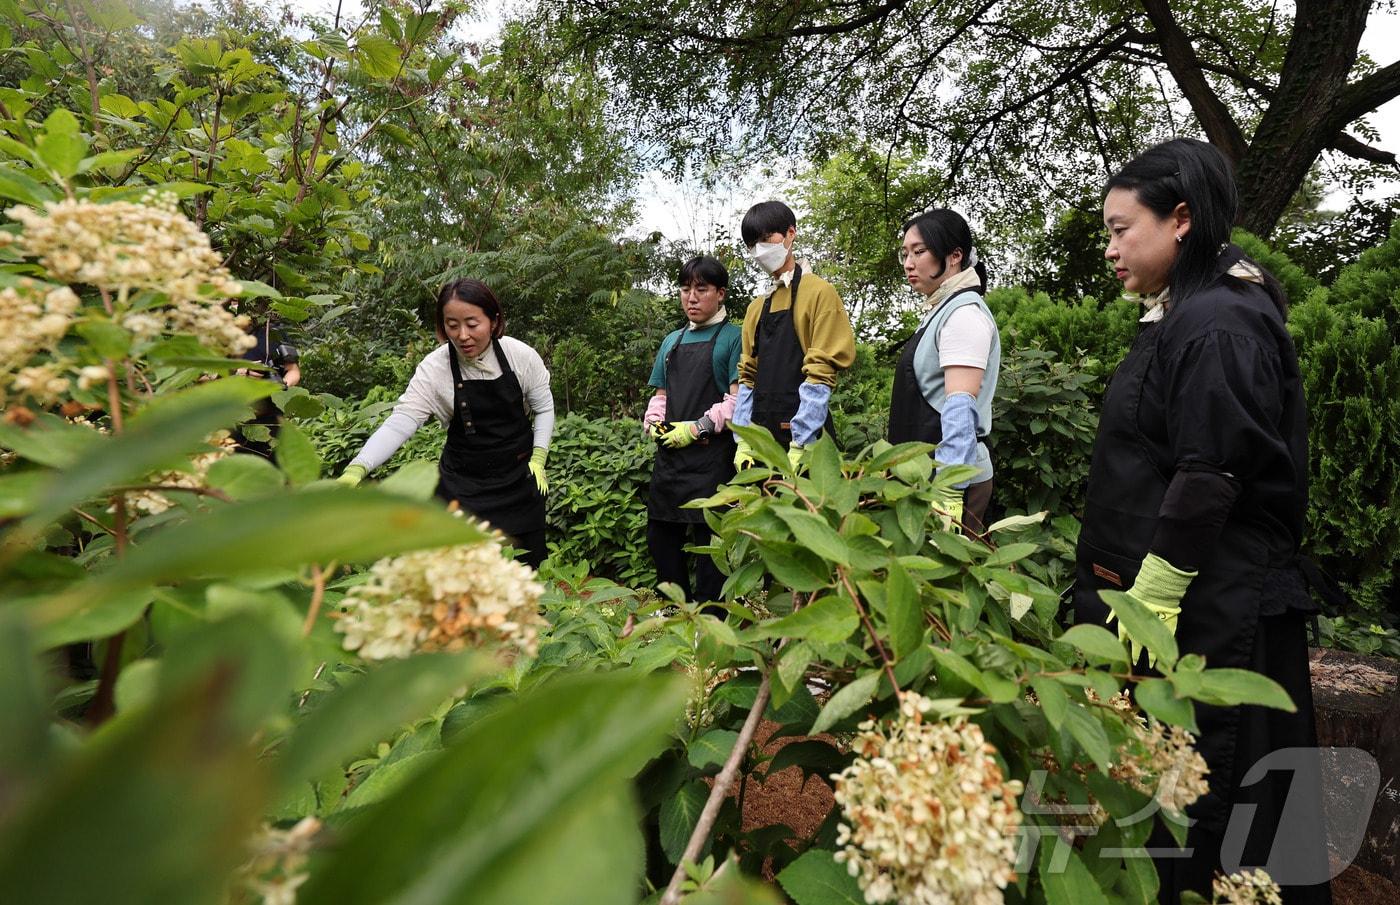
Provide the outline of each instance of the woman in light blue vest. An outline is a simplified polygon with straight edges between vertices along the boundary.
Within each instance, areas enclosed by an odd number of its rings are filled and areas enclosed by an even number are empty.
[[[963,217],[950,209],[936,209],[919,214],[904,224],[900,257],[907,280],[915,290],[926,297],[924,314],[918,329],[906,343],[894,376],[888,437],[892,443],[917,441],[937,444],[933,457],[942,465],[975,465],[980,473],[946,492],[934,503],[944,515],[945,526],[959,525],[969,532],[981,534],[992,491],[993,467],[984,438],[990,433],[992,408],[1002,352],[995,319],[982,298],[986,288],[985,269],[976,256],[969,227]]]

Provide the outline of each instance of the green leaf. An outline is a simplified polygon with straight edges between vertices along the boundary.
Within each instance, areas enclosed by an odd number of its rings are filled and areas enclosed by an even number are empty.
[[[153,599],[153,594],[147,589],[135,589],[124,593],[83,601],[56,619],[43,619],[36,627],[36,640],[45,649],[86,641],[107,638],[128,628],[140,619]],[[42,617],[45,611],[39,610],[35,614]]]
[[[865,899],[857,881],[849,872],[845,866],[836,862],[832,851],[812,847],[781,871],[776,878],[784,890],[796,905],[865,905]]]
[[[803,741],[795,741],[784,745],[767,765],[765,776],[770,777],[785,769],[796,766],[802,770],[804,780],[811,775],[816,775],[827,781],[832,774],[842,771],[850,758],[826,742],[813,739]]]
[[[209,487],[221,490],[234,500],[244,500],[267,496],[282,491],[285,486],[284,477],[278,469],[261,456],[246,454],[235,454],[215,461],[206,471],[206,482]]]
[[[757,460],[767,466],[778,470],[789,476],[793,475],[787,453],[766,428],[758,426],[732,426],[732,430],[748,443]]]
[[[1041,676],[1031,678],[1030,683],[1040,703],[1041,708],[1052,728],[1059,730],[1066,719],[1069,702],[1068,696],[1061,684],[1054,679]]]
[[[428,500],[433,498],[440,476],[438,465],[433,461],[420,460],[407,463],[379,484],[381,490],[419,500]]]
[[[662,849],[671,864],[678,863],[692,834],[709,795],[710,787],[701,780],[695,779],[683,785],[663,801],[659,815],[659,830]]]
[[[859,616],[849,598],[834,595],[822,598],[782,618],[755,626],[751,636],[759,638],[799,638],[818,643],[834,644],[844,640],[859,627]]]
[[[1180,726],[1194,733],[1198,731],[1191,701],[1176,697],[1171,683],[1165,679],[1149,678],[1138,683],[1134,697],[1139,706],[1147,713],[1164,723]]]
[[[921,646],[924,636],[924,619],[919,590],[905,569],[896,564],[891,564],[885,586],[886,595],[885,609],[894,655],[897,659],[902,659]]]
[[[376,35],[367,35],[357,40],[356,55],[361,66],[368,75],[376,79],[392,79],[399,71],[401,56],[398,46],[387,38]]]
[[[80,132],[76,117],[67,109],[59,108],[51,113],[44,123],[44,132],[36,142],[35,150],[40,160],[61,178],[67,180],[78,172],[78,168],[88,149],[87,139]]]
[[[415,752],[379,766],[354,788],[344,801],[343,807],[348,809],[368,806],[386,798],[398,790],[440,756],[440,750]]]
[[[144,153],[145,148],[134,148],[118,151],[106,151],[83,159],[79,164],[77,169],[77,173],[86,173],[92,170],[102,170],[122,166]]]
[[[1123,645],[1114,634],[1102,626],[1087,623],[1073,626],[1055,640],[1069,644],[1090,657],[1113,662],[1128,663],[1128,655]]]
[[[590,904],[631,905],[642,864],[642,842],[625,787],[638,770],[665,746],[668,731],[681,713],[687,689],[676,679],[615,672],[573,676],[550,682],[471,725],[444,754],[391,797],[377,804],[374,819],[355,822],[298,894],[298,905],[376,905],[412,901],[422,903],[472,902],[476,905],[532,905],[575,900],[583,889]]]
[[[1145,646],[1147,650],[1156,656],[1158,669],[1167,669],[1175,665],[1178,658],[1178,648],[1173,634],[1166,624],[1141,603],[1123,591],[1101,590],[1099,594],[1125,626],[1131,639]]]
[[[54,768],[52,737],[50,730],[49,696],[36,654],[38,647],[22,617],[13,607],[0,609],[0,770],[17,792]]]
[[[107,320],[91,318],[78,324],[75,329],[78,334],[87,340],[92,349],[101,357],[116,360],[124,359],[131,348],[131,334],[119,325]]]
[[[1283,687],[1270,678],[1251,671],[1231,668],[1215,669],[1207,669],[1201,672],[1201,690],[1196,696],[1199,701],[1220,706],[1234,706],[1242,704],[1252,704],[1296,713],[1296,706]]]
[[[850,551],[845,540],[823,518],[810,512],[786,506],[778,506],[773,510],[791,529],[797,542],[826,560],[850,566]]]
[[[148,905],[153,902],[220,902],[232,870],[247,858],[242,844],[253,831],[265,804],[255,751],[225,718],[228,675],[213,675],[196,682],[152,708],[114,720],[82,745],[67,763],[58,765],[39,796],[8,816],[0,835],[0,883],[7,901],[42,903],[102,902],[106,905]],[[83,869],[68,869],[76,852],[83,852]]]
[[[739,732],[717,729],[708,731],[690,744],[687,751],[687,757],[692,766],[702,770],[723,765],[730,754],[739,737]]]
[[[35,469],[16,473],[0,475],[0,519],[8,519],[21,517],[32,512],[52,481],[60,479],[53,472]]]
[[[1056,834],[1050,833],[1040,837],[1038,872],[1045,895],[1046,905],[1108,905],[1108,901],[1094,877],[1075,851]]]
[[[318,479],[323,465],[321,457],[311,442],[295,423],[284,421],[277,436],[275,454],[277,463],[294,486],[309,483]]]
[[[344,563],[363,562],[411,550],[477,542],[485,536],[480,528],[440,507],[366,489],[333,487],[302,494],[289,494],[220,507],[182,523],[178,530],[161,532],[158,541],[135,546],[109,570],[50,597],[42,605],[41,617],[47,622],[57,621],[78,608],[101,606],[104,602],[152,584],[171,583],[194,577],[213,577],[292,569],[308,563],[338,561]]]
[[[35,511],[19,530],[20,537],[36,537],[43,528],[76,505],[107,494],[110,488],[123,484],[140,483],[147,475],[196,447],[212,432],[235,421],[244,409],[238,402],[223,401],[188,410],[178,407],[161,408],[133,420],[124,433],[107,438],[87,449],[82,457],[67,468],[62,480],[51,483]]]
[[[841,720],[854,713],[872,700],[882,674],[875,670],[859,677],[840,689],[829,699],[816,720],[809,734],[816,735],[821,734]]]
[[[38,209],[46,202],[54,200],[55,196],[51,190],[25,173],[10,167],[0,166],[0,197],[16,201]]]
[[[826,561],[802,547],[795,544],[779,542],[766,542],[759,545],[759,551],[768,570],[775,580],[792,591],[811,592],[828,586],[831,582],[831,570]]]
[[[0,446],[11,450],[28,461],[54,468],[71,468],[93,445],[103,442],[102,435],[90,428],[70,423],[59,417],[44,412],[27,429],[0,421]]]
[[[1032,543],[1014,543],[1000,546],[989,555],[982,564],[987,567],[994,567],[1005,566],[1018,561],[1034,553],[1039,549],[1039,545]]]
[[[1101,772],[1107,772],[1112,755],[1112,750],[1105,729],[1096,716],[1083,706],[1076,704],[1068,708],[1067,725],[1071,735]]]
[[[430,714],[435,707],[451,696],[455,689],[473,682],[492,669],[490,661],[470,655],[426,654],[379,664],[362,677],[324,697],[299,723],[285,742],[276,763],[276,773],[284,793],[367,750],[398,727]]]

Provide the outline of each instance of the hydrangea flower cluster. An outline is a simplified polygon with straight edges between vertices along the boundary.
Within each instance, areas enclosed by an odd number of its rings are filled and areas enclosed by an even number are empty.
[[[23,253],[37,258],[55,281],[89,285],[117,293],[124,299],[131,292],[151,291],[165,297],[159,305],[117,312],[121,325],[145,340],[165,333],[191,334],[210,348],[229,355],[238,355],[256,343],[247,333],[248,318],[233,315],[222,302],[243,289],[222,265],[204,232],[180,212],[173,194],[151,194],[142,203],[120,202],[104,204],[72,199],[47,203],[42,211],[26,206],[12,207],[7,214],[22,224],[24,230],[14,241]]]
[[[834,778],[836,802],[843,808],[844,820],[838,830],[836,857],[858,881],[867,902],[979,905],[1002,902],[1004,887],[1015,879],[1014,866],[1022,817],[1017,800],[1022,783],[1006,779],[979,727],[960,716],[946,723],[925,718],[931,702],[916,693],[903,693],[898,718],[886,728],[870,720],[861,725],[852,745],[858,759]]]
[[[219,460],[233,453],[238,447],[228,431],[219,431],[208,438],[207,442],[211,449],[191,457],[189,471],[173,470],[150,475],[146,482],[173,488],[202,488],[207,486],[207,474],[210,467]],[[174,504],[168,497],[156,490],[139,490],[126,493],[126,503],[132,511],[148,515],[155,515],[170,509]]]
[[[344,634],[343,647],[371,660],[402,658],[421,651],[452,651],[481,647],[495,649],[508,659],[520,652],[532,656],[536,653],[538,630],[546,622],[537,610],[542,589],[530,567],[503,556],[501,540],[495,536],[474,544],[419,551],[379,560],[371,568],[369,581],[353,589],[342,602],[335,629]]]
[[[1281,889],[1265,870],[1254,869],[1234,873],[1227,876],[1217,876],[1212,883],[1213,900],[1222,905],[1282,905]]]
[[[61,362],[30,365],[36,354],[53,352],[68,330],[80,303],[78,297],[67,287],[43,287],[26,279],[0,291],[0,372],[5,378],[0,387],[0,402],[9,390],[47,405],[68,390],[69,380],[63,376]]]

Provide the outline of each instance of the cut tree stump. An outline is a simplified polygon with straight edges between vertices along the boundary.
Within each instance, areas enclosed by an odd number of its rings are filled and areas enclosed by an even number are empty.
[[[1354,819],[1367,820],[1364,840],[1352,864],[1395,884],[1400,884],[1400,662],[1328,649],[1314,649],[1309,653],[1319,744],[1325,747],[1361,749],[1375,758],[1380,772],[1378,793],[1369,815],[1357,814]],[[1329,774],[1323,784],[1330,793],[1354,785],[1358,777]],[[1329,807],[1329,817],[1338,809]]]

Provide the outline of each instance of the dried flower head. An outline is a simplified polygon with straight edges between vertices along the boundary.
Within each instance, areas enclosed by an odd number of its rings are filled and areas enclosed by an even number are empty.
[[[353,589],[342,602],[335,629],[345,635],[344,647],[372,660],[407,657],[415,652],[483,647],[497,649],[508,658],[519,652],[534,655],[539,627],[545,622],[537,610],[542,589],[530,567],[504,557],[500,537],[494,536],[479,543],[413,552],[380,560],[371,567],[369,581]]]
[[[310,877],[305,868],[310,854],[316,843],[316,837],[323,825],[316,817],[306,817],[286,831],[264,823],[250,845],[251,859],[238,871],[242,882],[264,905],[295,905],[297,889]]]
[[[7,214],[22,224],[23,231],[14,243],[23,254],[38,258],[53,280],[90,285],[118,294],[118,318],[124,327],[140,338],[150,338],[163,332],[193,334],[211,348],[234,356],[251,347],[256,340],[247,335],[248,318],[234,316],[222,302],[242,289],[221,263],[204,232],[180,212],[173,195],[150,194],[143,203],[117,202],[106,204],[70,199],[45,204],[42,211],[26,206],[12,207]],[[158,305],[131,312],[124,307],[129,294],[148,290],[165,298]]]
[[[1259,869],[1250,869],[1224,876],[1217,876],[1212,883],[1213,901],[1222,905],[1282,905],[1281,889],[1265,870]]]
[[[866,721],[852,744],[858,758],[835,779],[835,799],[844,810],[844,820],[838,830],[836,858],[857,878],[867,902],[979,905],[1002,902],[1004,887],[1013,880],[1022,816],[1016,800],[1022,789],[1020,782],[1005,780],[990,744],[986,743],[978,726],[961,717],[942,723],[924,717],[931,703],[915,693],[903,694],[898,717],[888,728]]]
[[[1178,814],[1208,791],[1208,767],[1203,757],[1194,747],[1195,737],[1188,731],[1178,726],[1167,726],[1156,720],[1148,720],[1138,710],[1126,692],[1121,692],[1109,700],[1108,706],[1124,716],[1134,738],[1119,748],[1116,761],[1109,771],[1111,777],[1155,798],[1165,810]]]

